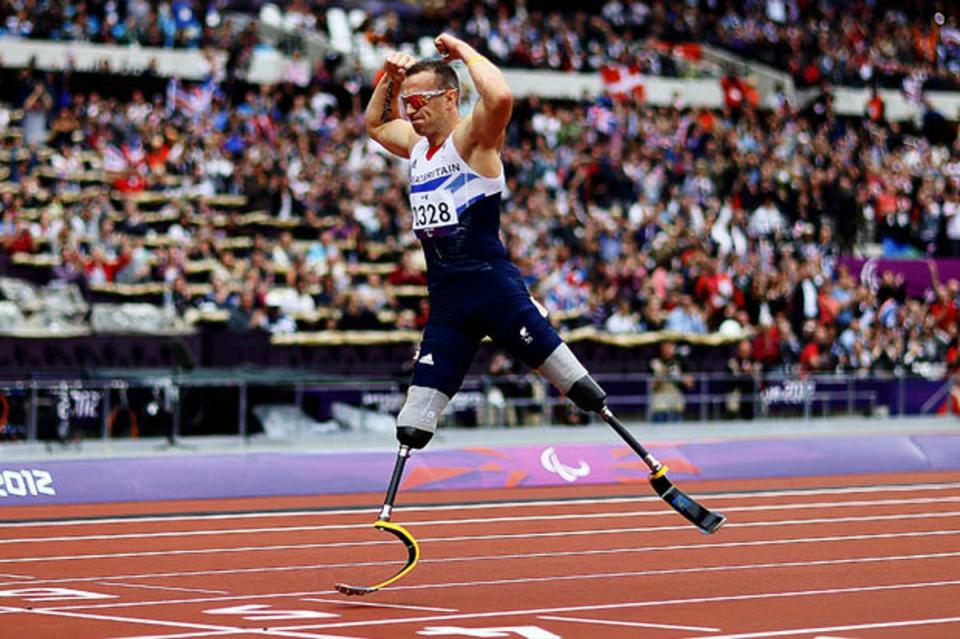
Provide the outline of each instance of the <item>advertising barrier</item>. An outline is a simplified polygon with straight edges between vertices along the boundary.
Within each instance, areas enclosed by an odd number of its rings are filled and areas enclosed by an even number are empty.
[[[56,504],[353,493],[373,493],[370,503],[375,505],[392,468],[395,452],[388,450],[375,452],[267,453],[205,455],[187,454],[127,458],[64,460],[0,464],[0,505]],[[730,479],[864,473],[960,469],[960,434],[925,435],[887,435],[651,443],[650,450],[669,467],[673,479]],[[401,490],[410,491],[560,486],[574,484],[646,484],[648,469],[625,445],[584,444],[424,450],[411,457]],[[647,494],[638,485],[638,497]]]

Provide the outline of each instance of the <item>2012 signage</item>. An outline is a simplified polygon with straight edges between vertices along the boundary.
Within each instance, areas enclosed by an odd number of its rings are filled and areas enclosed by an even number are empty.
[[[38,469],[25,469],[21,470],[5,470],[0,473],[0,497],[23,497],[43,495],[56,495],[56,491],[53,485],[53,477],[50,472]]]

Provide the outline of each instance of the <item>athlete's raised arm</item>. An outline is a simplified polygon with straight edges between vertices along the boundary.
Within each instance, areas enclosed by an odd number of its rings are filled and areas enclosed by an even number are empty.
[[[375,88],[365,112],[365,124],[368,135],[394,154],[405,158],[409,157],[409,152],[418,137],[410,123],[402,119],[398,100],[407,69],[414,65],[416,61],[412,56],[401,52],[392,52],[386,58],[383,66],[384,76]]]
[[[458,144],[461,150],[472,151],[474,146],[486,150],[499,150],[504,141],[506,128],[512,114],[513,100],[511,91],[502,73],[496,66],[467,43],[448,34],[442,34],[435,39],[435,46],[447,61],[462,60],[465,64],[478,94],[479,98],[465,124],[467,140],[457,140],[470,146],[466,150]]]

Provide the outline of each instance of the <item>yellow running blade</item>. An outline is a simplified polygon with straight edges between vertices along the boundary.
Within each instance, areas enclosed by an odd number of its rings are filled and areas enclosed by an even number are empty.
[[[416,540],[410,532],[402,526],[388,521],[379,520],[374,523],[374,527],[392,534],[402,541],[406,547],[408,552],[407,561],[403,568],[387,580],[372,586],[355,586],[339,583],[335,584],[336,590],[345,595],[360,596],[375,592],[399,580],[413,569],[419,561],[420,555],[420,549]]]

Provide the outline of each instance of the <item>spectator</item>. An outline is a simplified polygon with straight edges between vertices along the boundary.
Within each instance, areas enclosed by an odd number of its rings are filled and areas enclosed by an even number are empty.
[[[638,318],[631,308],[630,300],[626,299],[621,299],[618,303],[615,311],[609,316],[604,324],[604,329],[609,332],[614,334],[629,333],[636,333],[639,329]]]
[[[869,121],[875,124],[880,125],[885,123],[885,102],[879,94],[878,88],[874,85],[871,89],[870,96],[865,106],[866,115]]]
[[[688,295],[683,295],[680,299],[680,303],[671,310],[667,315],[664,329],[671,331],[688,334],[703,334],[707,332],[705,323],[700,310],[695,304],[692,297]]]
[[[822,325],[807,324],[805,331],[809,337],[800,354],[799,361],[801,371],[812,373],[831,371],[836,367],[830,347],[829,333],[830,329]]]
[[[659,297],[652,296],[647,299],[640,320],[641,330],[650,331],[657,331],[662,330],[665,326],[665,314]]]
[[[363,282],[356,286],[351,297],[356,299],[363,307],[369,309],[375,313],[379,312],[385,309],[390,301],[383,285],[382,277],[376,273],[369,273]]]
[[[489,384],[485,397],[487,414],[482,416],[482,423],[494,425],[516,426],[526,424],[532,407],[508,405],[509,400],[530,400],[533,396],[533,385],[526,375],[521,374],[515,361],[507,354],[498,350],[491,358],[488,366]]]
[[[48,115],[53,106],[53,99],[42,81],[35,81],[22,105],[24,111],[23,122],[23,134],[25,144],[29,147],[35,147],[45,142],[47,138],[47,123]]]
[[[387,277],[387,283],[393,286],[404,286],[408,285],[421,286],[426,286],[426,278],[424,272],[420,269],[413,266],[414,253],[410,252],[404,252],[401,257],[396,267]]]
[[[201,308],[205,308],[211,310],[230,310],[240,303],[238,297],[227,287],[227,283],[224,278],[215,276],[213,279],[212,291],[205,295],[201,303]]]
[[[78,251],[74,248],[70,246],[64,246],[61,250],[61,257],[60,261],[53,269],[53,281],[63,285],[77,284],[82,289],[86,289],[87,279],[87,274],[84,262]]]
[[[752,345],[749,340],[742,340],[737,343],[735,354],[727,361],[727,372],[731,377],[731,385],[725,401],[725,413],[728,418],[736,418],[751,420],[754,416],[754,406],[757,400],[756,395],[756,375],[757,369],[753,358]]]
[[[230,332],[245,332],[257,330],[268,330],[269,324],[266,312],[258,302],[255,290],[251,288],[245,288],[241,293],[237,305],[230,307],[230,314],[227,327]]]
[[[752,214],[749,225],[749,230],[754,235],[769,239],[775,236],[779,237],[783,234],[785,227],[785,222],[782,213],[775,203],[772,193],[768,193],[764,195],[761,205],[756,208]]]
[[[85,266],[88,281],[92,284],[96,284],[111,283],[115,281],[116,274],[126,266],[130,261],[131,257],[128,249],[113,259],[109,259],[103,246],[95,246],[86,261]]]
[[[347,296],[345,305],[336,328],[340,330],[377,330],[383,328],[380,323],[376,315],[371,308],[365,305],[359,295],[351,293]]]
[[[683,361],[677,354],[675,343],[667,341],[660,344],[659,356],[651,360],[650,369],[653,375],[650,391],[650,418],[655,423],[680,421],[683,416],[686,401],[683,393],[693,389],[694,381],[693,377],[684,372]]]
[[[191,288],[185,277],[181,275],[174,280],[171,293],[173,308],[178,316],[183,317],[188,310],[196,307],[197,301]]]
[[[296,321],[276,303],[268,303],[267,308],[264,328],[272,334],[290,334],[296,332],[297,328]]]

